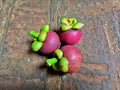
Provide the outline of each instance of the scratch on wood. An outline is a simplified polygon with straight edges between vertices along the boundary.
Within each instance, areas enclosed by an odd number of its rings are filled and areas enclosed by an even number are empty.
[[[110,50],[111,53],[114,54],[118,53],[119,51],[118,44],[118,40],[116,36],[115,31],[113,29],[112,25],[107,21],[103,24],[103,28],[106,38],[108,42],[108,46]]]
[[[4,30],[3,34],[2,41],[0,48],[0,57],[2,57],[4,45],[4,42],[6,38],[7,32],[9,25],[10,18],[11,14],[13,8],[14,0],[12,0],[12,1],[8,7],[9,7],[8,12],[7,10],[7,15],[5,17],[4,21],[1,23],[5,23],[3,26],[3,30]],[[3,3],[3,2],[2,1],[2,3]]]

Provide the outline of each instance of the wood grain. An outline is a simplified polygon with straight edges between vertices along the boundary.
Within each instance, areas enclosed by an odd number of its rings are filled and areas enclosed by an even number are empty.
[[[0,61],[0,89],[3,90],[43,90],[120,90],[120,50],[120,0],[1,0],[0,3]],[[35,31],[39,31],[40,27],[45,24],[50,24],[50,29],[55,31],[59,31],[60,27],[59,20],[63,17],[75,17],[86,25],[82,28],[83,35],[81,41],[75,45],[81,51],[83,59],[83,63],[81,68],[77,72],[73,73],[62,74],[57,72],[52,71],[52,70],[44,65],[44,61],[47,57],[41,54],[35,53],[30,50],[31,39],[28,34],[30,29],[34,29]]]

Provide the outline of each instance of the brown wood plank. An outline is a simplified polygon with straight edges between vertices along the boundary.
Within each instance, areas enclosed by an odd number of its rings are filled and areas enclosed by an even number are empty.
[[[120,0],[1,0],[0,3],[0,61],[0,90],[41,90],[97,90],[119,90],[120,88],[120,48]],[[62,74],[55,72],[45,66],[44,65],[44,61],[47,57],[43,55],[34,53],[30,49],[31,39],[28,34],[30,29],[34,29],[35,31],[39,31],[40,27],[45,24],[49,24],[52,31],[53,30],[58,31],[60,27],[59,21],[61,17],[75,17],[86,25],[82,28],[83,34],[82,39],[78,44],[74,45],[80,49],[83,57],[83,63],[81,68],[75,73],[62,75]]]

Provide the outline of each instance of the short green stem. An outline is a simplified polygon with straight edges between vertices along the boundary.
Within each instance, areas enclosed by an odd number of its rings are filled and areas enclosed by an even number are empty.
[[[40,33],[35,32],[34,30],[30,30],[29,33],[29,35],[33,37],[34,38],[38,38],[39,34]]]
[[[51,59],[46,59],[46,62],[48,66],[51,66],[58,62],[58,59],[56,58],[49,58]]]

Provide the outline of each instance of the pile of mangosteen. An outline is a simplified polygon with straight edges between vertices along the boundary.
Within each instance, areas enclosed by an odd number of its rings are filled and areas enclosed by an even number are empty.
[[[65,73],[69,72],[70,73],[76,72],[81,66],[82,62],[82,55],[80,51],[77,47],[74,46],[74,44],[78,43],[81,38],[82,34],[82,30],[80,29],[85,25],[77,20],[76,18],[66,18],[64,17],[60,19],[61,27],[58,33],[55,32],[49,29],[49,25],[46,25],[42,26],[39,32],[35,32],[34,30],[30,30],[29,33],[33,40],[31,47],[32,51],[37,52],[39,51],[40,52],[47,55],[52,54],[52,58],[47,58],[45,61],[46,65],[53,68],[53,70],[58,71]]]

